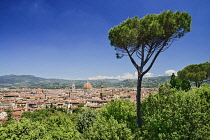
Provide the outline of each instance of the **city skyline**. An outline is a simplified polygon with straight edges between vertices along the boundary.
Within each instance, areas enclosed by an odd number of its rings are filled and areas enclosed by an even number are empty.
[[[176,40],[169,49],[160,54],[152,68],[145,77],[154,77],[162,75],[169,75],[183,69],[186,65],[203,63],[209,61],[210,47],[209,37],[210,13],[210,1],[206,0],[201,1],[195,0],[162,0],[157,2],[153,0],[143,1],[136,0],[128,1],[113,0],[101,1],[96,0],[88,1],[75,1],[61,0],[63,1],[35,0],[31,1],[25,0],[2,0],[0,4],[0,66],[1,64],[0,76],[13,74],[18,75],[32,75],[45,78],[53,78],[77,80],[112,79],[134,79],[137,75],[136,70],[127,56],[120,59],[116,59],[114,47],[110,45],[108,37],[108,31],[112,28],[128,18],[136,16],[140,18],[148,14],[157,14],[163,11],[172,10],[184,11],[189,13],[192,17],[191,31],[181,38]]]

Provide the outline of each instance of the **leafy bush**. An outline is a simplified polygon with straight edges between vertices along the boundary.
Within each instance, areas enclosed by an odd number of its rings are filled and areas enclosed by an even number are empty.
[[[137,121],[136,112],[136,107],[135,103],[134,103],[129,100],[116,100],[118,101],[110,102],[104,107],[99,110],[99,114],[104,117],[108,120],[112,117],[120,123],[126,123],[130,129],[135,130],[137,127],[136,119]]]
[[[134,136],[134,134],[132,134],[131,129],[128,128],[126,123],[120,123],[112,117],[111,117],[108,119],[102,116],[98,116],[98,117],[94,124],[90,127],[88,131],[87,132],[86,130],[84,135],[87,139],[92,140],[133,140]]]
[[[97,114],[96,110],[90,109],[86,109],[85,111],[78,115],[77,127],[78,131],[82,133],[88,129],[94,122],[97,116]]]
[[[194,89],[187,92],[182,91],[172,92],[166,95],[162,94],[151,95],[143,101],[142,106],[144,124],[143,125],[144,138],[149,139],[209,139],[210,133],[210,114],[209,110],[210,104],[210,87],[204,87],[199,89]]]
[[[49,140],[56,139],[69,140],[69,139],[73,140],[77,140],[82,139],[82,136],[77,130],[74,123],[71,120],[68,115],[61,112],[56,112],[56,113],[44,118],[41,120],[34,121],[33,119],[29,118],[22,118],[20,122],[15,122],[12,124],[8,124],[5,128],[4,126],[0,126],[0,138],[1,140],[12,139],[19,139],[23,140],[36,139],[43,139]],[[35,114],[37,113],[36,111]]]

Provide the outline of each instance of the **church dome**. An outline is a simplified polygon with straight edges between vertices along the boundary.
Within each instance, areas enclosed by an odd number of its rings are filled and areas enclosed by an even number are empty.
[[[84,89],[91,89],[92,87],[92,85],[88,82],[84,85]]]

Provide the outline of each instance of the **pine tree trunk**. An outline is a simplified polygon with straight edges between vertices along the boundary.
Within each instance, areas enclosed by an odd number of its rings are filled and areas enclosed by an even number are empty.
[[[141,106],[141,91],[142,77],[144,77],[140,75],[139,77],[138,75],[138,79],[137,92],[136,98],[137,110],[137,123],[139,128],[143,127],[142,126],[142,121],[143,123],[142,119]]]

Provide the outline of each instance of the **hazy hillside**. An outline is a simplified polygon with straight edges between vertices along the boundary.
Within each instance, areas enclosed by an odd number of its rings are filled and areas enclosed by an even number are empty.
[[[44,78],[36,77],[32,75],[7,75],[3,76],[0,76],[0,87],[7,87],[11,88],[22,87],[35,87],[44,86],[56,83],[68,82],[68,80],[56,79],[48,79]]]
[[[82,88],[87,81],[88,80],[73,80],[53,79],[49,79],[37,77],[30,75],[7,75],[3,76],[0,76],[0,88],[46,88],[70,88],[72,84],[76,84],[76,88]],[[106,79],[102,80],[90,80],[90,82],[94,88],[100,88],[101,81],[103,81],[104,88],[105,87],[136,87],[137,85],[137,80],[131,79],[123,80],[123,81],[116,79]],[[164,83],[170,79],[170,77],[168,76],[163,76],[159,77],[143,78],[143,87],[157,87],[161,84]]]

